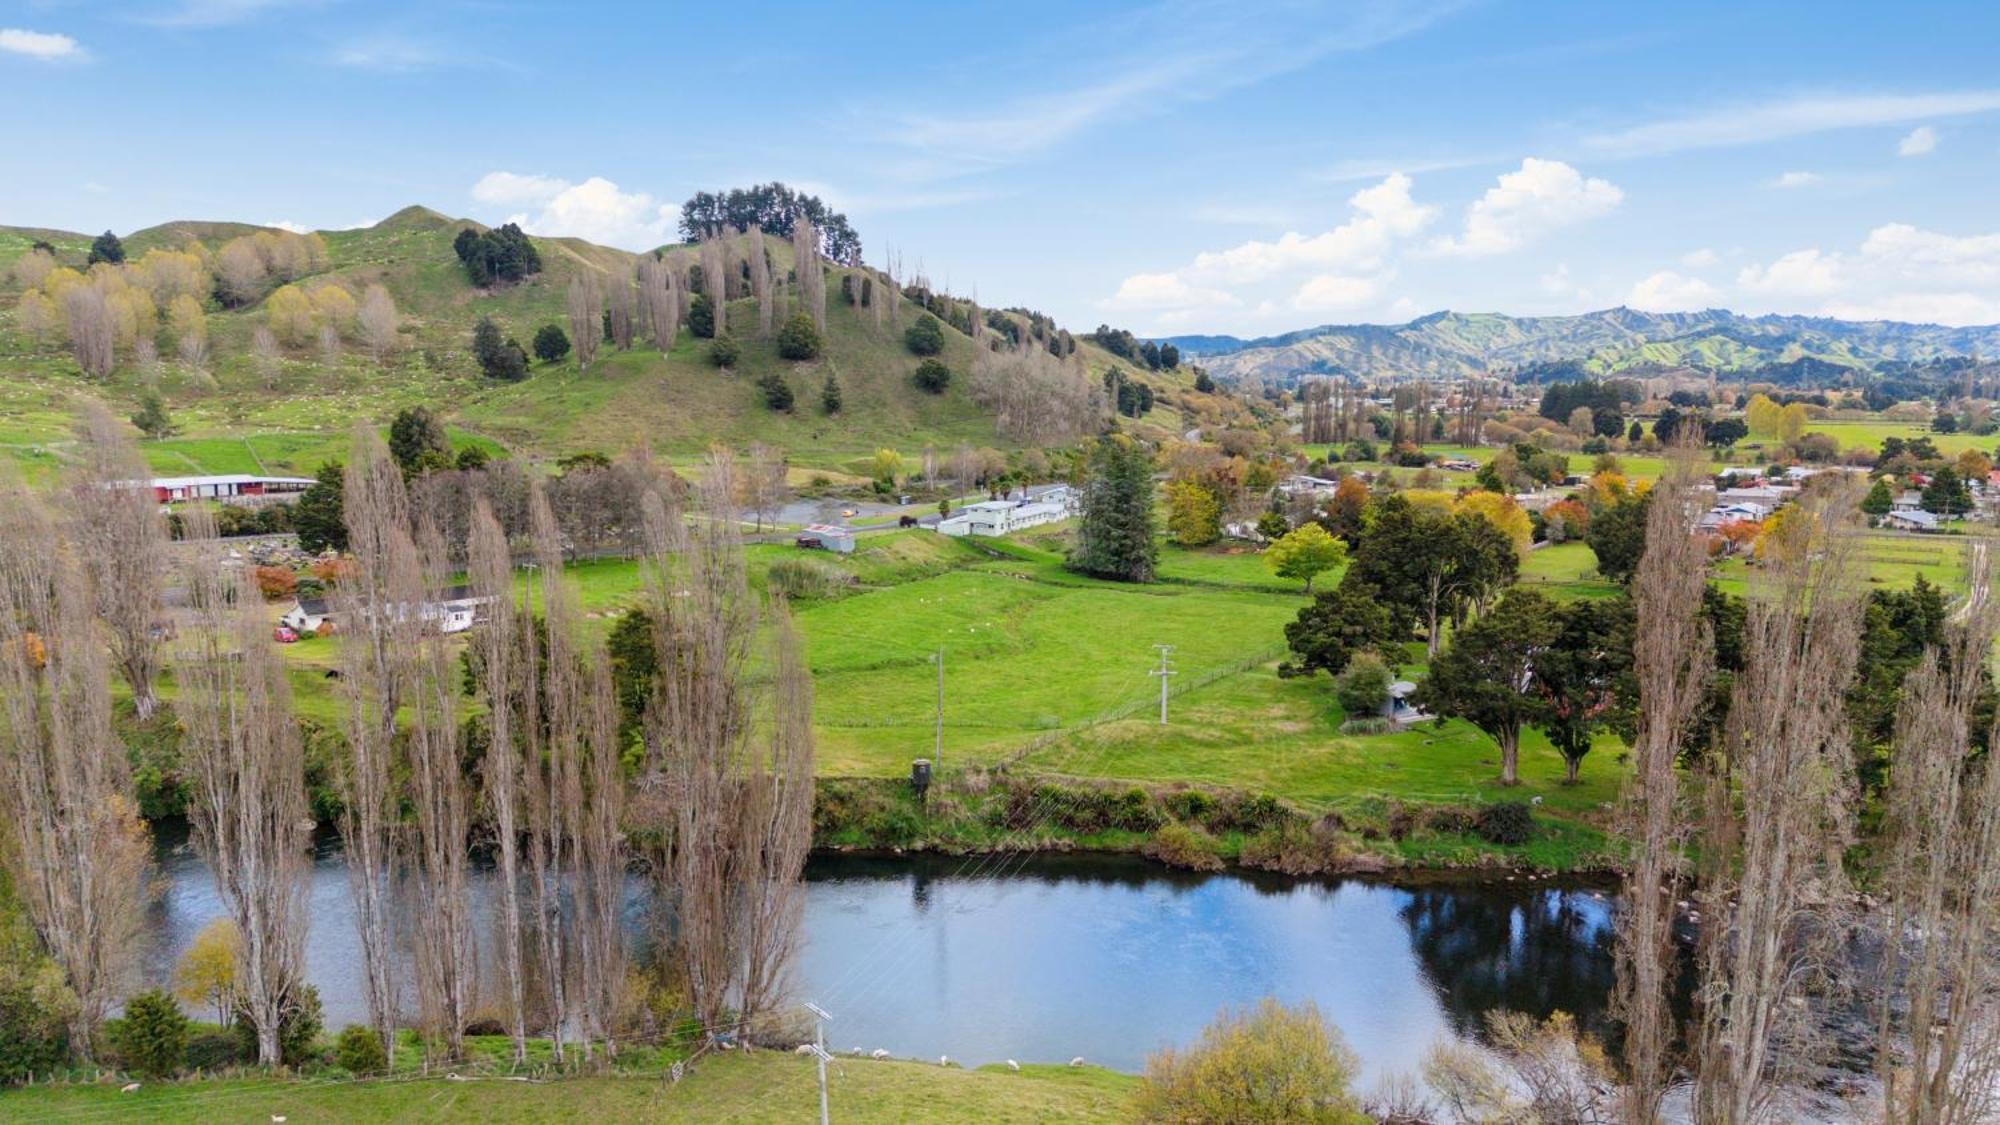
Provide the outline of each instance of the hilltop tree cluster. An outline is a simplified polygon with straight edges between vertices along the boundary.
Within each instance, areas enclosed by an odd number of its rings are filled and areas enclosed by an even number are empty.
[[[755,226],[772,235],[790,239],[797,220],[806,219],[816,229],[825,255],[834,262],[851,265],[860,263],[862,243],[845,216],[831,211],[820,198],[796,191],[779,181],[716,193],[704,191],[695,193],[681,207],[680,232],[683,240],[692,243],[730,230],[743,231]]]
[[[514,222],[481,232],[469,227],[460,231],[454,240],[453,247],[471,282],[483,288],[498,284],[516,282],[540,272],[541,260],[533,242]]]

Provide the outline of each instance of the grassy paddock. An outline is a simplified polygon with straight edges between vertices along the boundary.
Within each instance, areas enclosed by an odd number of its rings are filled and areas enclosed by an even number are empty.
[[[706,1059],[678,1086],[656,1072],[526,1083],[489,1078],[457,1082],[442,1078],[328,1082],[263,1078],[176,1083],[148,1083],[129,1096],[112,1084],[36,1088],[0,1093],[0,1121],[129,1120],[168,1123],[284,1120],[299,1124],[341,1121],[448,1121],[487,1122],[648,1121],[752,1123],[813,1120],[817,1110],[817,1084],[812,1060],[785,1052]],[[929,1122],[952,1125],[1047,1122],[1096,1123],[1126,1121],[1137,1079],[1096,1068],[1027,1065],[1019,1074],[996,1066],[971,1071],[910,1062],[843,1059],[828,1075],[834,1118],[848,1122]]]

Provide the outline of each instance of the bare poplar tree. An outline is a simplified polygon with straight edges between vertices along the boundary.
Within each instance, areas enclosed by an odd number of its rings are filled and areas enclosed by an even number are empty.
[[[473,595],[487,600],[486,620],[473,634],[472,646],[478,669],[479,696],[487,715],[487,745],[482,767],[485,800],[497,844],[501,921],[499,958],[507,979],[508,1026],[513,1042],[513,1061],[518,1065],[526,1059],[526,1000],[520,892],[521,793],[523,766],[517,720],[519,680],[534,669],[520,664],[522,616],[514,601],[511,558],[507,536],[483,495],[474,501],[469,547],[469,578]]]
[[[787,481],[788,466],[782,451],[762,443],[753,443],[749,451],[749,459],[738,479],[741,504],[755,515],[755,530],[761,534],[765,520],[773,520],[788,498],[789,492]]]
[[[1659,1120],[1662,1099],[1676,1067],[1672,1054],[1677,1037],[1670,1000],[1677,973],[1672,913],[1685,885],[1682,857],[1688,827],[1676,770],[1692,720],[1700,708],[1712,668],[1712,641],[1702,610],[1707,571],[1706,548],[1693,529],[1707,505],[1698,467],[1690,455],[1677,456],[1651,493],[1645,549],[1636,572],[1633,591],[1638,621],[1633,655],[1641,718],[1620,811],[1626,837],[1634,846],[1618,934],[1615,1010],[1625,1026],[1624,1059],[1629,1078],[1623,1092],[1625,1121],[1646,1125]]]
[[[163,617],[162,586],[167,565],[166,525],[147,483],[150,471],[122,427],[100,402],[87,404],[78,428],[78,459],[72,467],[63,497],[69,531],[89,581],[88,588],[98,615],[110,630],[114,663],[131,691],[138,717],[149,720],[159,706],[155,687],[160,661],[159,627]]]
[[[627,852],[622,826],[625,804],[625,785],[616,692],[610,680],[610,660],[600,639],[580,651],[577,678],[581,691],[580,759],[575,770],[568,818],[574,853],[573,892],[577,957],[577,1005],[583,1022],[585,1057],[590,1058],[593,1041],[602,1042],[608,1052],[616,1054],[616,1021],[624,981],[625,961],[621,924]]]
[[[783,602],[772,607],[775,678],[766,746],[752,748],[753,758],[742,765],[739,829],[743,837],[736,850],[744,869],[739,876],[745,900],[741,928],[745,969],[740,991],[742,1009],[753,1016],[774,1011],[786,1000],[797,950],[803,906],[802,872],[812,841],[814,742],[812,727],[813,688],[801,645]]]
[[[646,501],[651,552],[647,598],[655,626],[658,673],[646,718],[647,786],[656,800],[649,808],[670,851],[654,869],[665,882],[661,893],[676,904],[675,946],[696,1014],[710,1029],[721,1027],[732,1009],[741,1025],[753,1030],[780,994],[797,932],[789,899],[805,850],[793,847],[800,816],[810,823],[811,787],[796,784],[800,769],[810,778],[810,700],[782,606],[776,607],[769,634],[747,584],[734,505],[739,491],[733,459],[724,451],[712,455],[699,486],[701,516],[685,527],[670,497],[656,493]],[[779,668],[768,704],[758,697],[768,683],[748,674],[761,636],[777,637],[780,647],[768,666]]]
[[[181,635],[175,658],[185,771],[191,782],[188,815],[196,848],[211,867],[219,896],[241,939],[236,987],[256,1037],[259,1063],[270,1067],[282,1063],[279,1029],[299,1004],[302,986],[311,821],[306,799],[302,749],[283,662],[270,642],[259,599],[245,569],[225,569],[211,513],[196,507],[187,513],[189,547],[182,579],[197,621]]]
[[[1769,1112],[1779,1091],[1793,1084],[1818,1054],[1820,1028],[1805,993],[1832,984],[1825,941],[1835,933],[1831,907],[1844,888],[1840,851],[1851,833],[1853,785],[1843,697],[1854,675],[1861,602],[1852,579],[1851,490],[1799,500],[1805,531],[1795,543],[1769,553],[1752,584],[1745,627],[1744,668],[1736,683],[1724,737],[1710,767],[1702,843],[1699,1019],[1696,1035],[1695,1117],[1702,1122],[1748,1123]]]
[[[470,802],[460,762],[460,730],[457,718],[459,670],[454,648],[435,616],[449,582],[450,567],[435,527],[423,526],[418,531],[420,566],[425,576],[421,601],[392,605],[390,614],[414,619],[415,647],[410,661],[408,801],[413,817],[407,877],[410,883],[417,987],[428,1052],[447,1062],[463,1057],[464,1031],[476,999],[476,961],[467,872],[470,837]]]
[[[75,285],[63,293],[64,311],[68,326],[72,353],[79,366],[88,376],[101,377],[109,375],[115,365],[115,330],[111,313],[103,293],[93,285]]]
[[[728,294],[728,257],[722,232],[716,231],[705,236],[699,244],[700,266],[703,278],[703,292],[709,298],[713,312],[714,332],[717,337],[728,332],[727,316]]]
[[[409,507],[401,472],[373,428],[358,423],[344,476],[343,507],[356,571],[334,587],[335,619],[342,631],[340,694],[344,703],[342,725],[349,752],[338,775],[343,801],[341,828],[362,951],[368,1018],[387,1051],[392,1050],[397,1007],[390,880],[395,863],[398,791],[394,783],[396,718],[409,678],[408,663],[415,648],[416,614],[408,611],[423,599],[423,577],[409,529]]]
[[[614,348],[619,351],[631,350],[635,334],[635,315],[634,290],[630,280],[617,276],[610,279],[606,302],[609,328]]]
[[[2000,630],[2000,610],[1990,598],[1975,603],[1905,680],[1898,712],[1884,828],[1881,931],[1884,962],[1879,978],[1878,1064],[1885,1094],[1884,1120],[1911,1125],[1970,1125],[2000,1116],[2000,968],[1992,954],[2000,935],[2000,771],[1972,743],[1973,714],[1985,685],[1984,666]],[[1974,590],[1990,582],[1990,565],[1970,577]]]
[[[749,268],[751,291],[758,304],[759,336],[766,337],[770,336],[773,327],[776,304],[771,267],[761,225],[752,223],[740,238],[741,252]]]
[[[601,299],[595,277],[587,273],[580,273],[571,279],[567,291],[567,305],[572,341],[577,357],[580,371],[587,370],[597,353],[602,335],[602,312]]]
[[[379,283],[372,283],[366,288],[358,314],[358,321],[363,338],[373,359],[378,363],[393,349],[396,342],[399,318],[393,300],[385,287]]]
[[[567,657],[574,616],[571,594],[562,579],[563,558],[559,531],[545,491],[537,481],[530,494],[530,516],[544,612],[540,630],[534,628],[531,615],[522,633],[520,661],[524,669],[519,725],[523,744],[523,793],[533,917],[542,972],[548,998],[553,1058],[560,1063],[564,1056],[563,1035],[570,1019],[567,942],[561,899],[561,881],[570,856],[565,814],[567,797],[571,792],[578,716],[583,704],[581,686],[575,682],[576,662]]]
[[[673,275],[667,266],[657,259],[648,256],[641,259],[638,269],[638,278],[642,303],[646,307],[655,343],[663,355],[670,353],[678,336],[680,323],[680,302],[675,290]]]
[[[269,391],[276,388],[281,367],[281,355],[277,339],[268,326],[259,325],[253,333],[251,343],[251,356],[263,387]]]
[[[149,863],[149,835],[133,804],[126,751],[113,732],[106,651],[97,632],[80,562],[36,497],[15,479],[0,481],[0,718],[0,860],[41,941],[62,971],[78,1003],[68,1017],[70,1046],[85,1063],[91,1059],[96,1032],[130,971],[138,945],[144,875]]]
[[[820,330],[824,332],[826,324],[825,283],[820,234],[809,219],[801,214],[794,222],[792,239],[800,299]]]

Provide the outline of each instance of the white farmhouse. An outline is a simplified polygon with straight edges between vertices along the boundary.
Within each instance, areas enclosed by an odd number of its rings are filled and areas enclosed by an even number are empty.
[[[972,502],[937,524],[937,531],[950,536],[1002,536],[1031,527],[1058,522],[1070,516],[1070,506],[1062,503],[1042,500],[1018,501],[1002,501]]]

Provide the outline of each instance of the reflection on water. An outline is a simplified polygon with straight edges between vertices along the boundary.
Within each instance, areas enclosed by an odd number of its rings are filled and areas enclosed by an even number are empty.
[[[1610,900],[1585,886],[1484,881],[1405,887],[1362,881],[1304,881],[1236,874],[1194,876],[1123,857],[1029,856],[981,859],[827,857],[810,864],[798,995],[831,1010],[830,1046],[963,1061],[1063,1061],[1075,1056],[1133,1071],[1155,1047],[1192,1040],[1219,1009],[1273,995],[1288,1002],[1312,999],[1342,1030],[1371,1072],[1410,1067],[1438,1036],[1476,1033],[1484,1011],[1499,1005],[1535,1013],[1569,1010],[1588,1026],[1601,1026],[1612,977]],[[359,958],[337,841],[327,840],[313,869],[307,965],[333,1027],[364,1018]],[[145,961],[148,983],[165,981],[195,932],[220,913],[206,869],[177,839],[163,833],[161,864],[167,890],[155,905]],[[628,922],[635,941],[642,939],[643,889],[636,881]],[[496,897],[484,872],[474,885],[479,907],[490,916]],[[482,961],[490,967],[490,936],[482,944]]]

